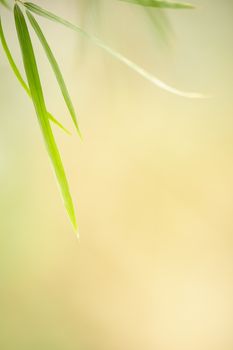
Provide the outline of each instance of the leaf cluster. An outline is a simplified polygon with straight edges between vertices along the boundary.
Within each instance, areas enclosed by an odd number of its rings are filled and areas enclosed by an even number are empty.
[[[26,16],[31,27],[35,32],[45,52],[55,76],[68,110],[79,136],[81,136],[80,128],[78,124],[76,112],[67,87],[58,63],[46,38],[39,24],[33,15],[35,14],[62,25],[84,36],[94,44],[102,49],[119,61],[126,65],[144,78],[160,88],[180,96],[191,98],[199,98],[203,96],[199,94],[181,91],[165,83],[120,53],[109,46],[97,37],[91,35],[80,27],[44,9],[33,3],[16,0],[13,8],[14,18],[19,43],[27,82],[24,80],[8,46],[4,32],[0,15],[0,40],[9,63],[17,79],[33,103],[46,148],[51,161],[64,203],[68,215],[75,230],[77,230],[77,223],[74,205],[65,171],[52,129],[51,122],[59,127],[68,134],[69,132],[47,109],[36,58],[26,18]],[[167,0],[117,0],[145,7],[172,9],[190,9],[194,7],[186,3],[175,2]],[[7,0],[0,0],[0,4],[11,11],[11,6]]]

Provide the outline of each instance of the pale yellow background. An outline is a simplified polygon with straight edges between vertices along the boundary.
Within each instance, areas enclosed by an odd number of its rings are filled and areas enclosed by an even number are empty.
[[[86,28],[166,82],[182,90],[203,92],[213,96],[205,100],[190,100],[174,96],[160,90],[76,34],[40,18],[40,23],[59,61],[76,108],[83,136],[82,143],[74,133],[70,138],[54,127],[64,161],[76,205],[81,239],[77,241],[65,212],[48,159],[32,105],[14,77],[1,50],[0,61],[0,339],[0,349],[9,350],[233,350],[233,112],[233,5],[232,0],[192,0],[198,6],[195,11],[167,12],[173,28],[169,46],[163,43],[141,8],[113,0],[100,1],[92,14],[87,13],[87,0],[38,1],[39,4]],[[72,130],[72,124],[49,66],[36,38],[33,36],[47,102],[50,110]],[[1,10],[5,32],[18,63],[20,58],[12,16]]]

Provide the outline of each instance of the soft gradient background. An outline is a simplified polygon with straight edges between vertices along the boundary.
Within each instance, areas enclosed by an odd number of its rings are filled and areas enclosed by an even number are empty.
[[[159,350],[233,350],[233,111],[233,0],[192,0],[198,6],[195,11],[167,12],[171,23],[170,40],[165,44],[140,7],[112,0],[93,2],[92,12],[87,12],[90,0],[37,0],[39,4],[86,28],[166,82],[186,91],[194,90],[212,95],[208,100],[190,100],[174,96],[158,89],[75,33],[40,18],[40,23],[60,63],[78,113],[84,140],[80,141],[74,132],[71,138],[54,128],[60,147],[76,204],[81,238],[77,241],[65,212],[48,159],[32,105],[14,77],[1,50],[0,63],[0,342],[0,350]],[[37,40],[34,41],[49,109],[72,130],[72,125],[49,65]],[[19,63],[20,57],[12,15],[1,9],[3,22],[12,50]]]

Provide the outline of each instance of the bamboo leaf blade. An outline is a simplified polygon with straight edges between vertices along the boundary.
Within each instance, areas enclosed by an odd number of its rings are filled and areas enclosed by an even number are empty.
[[[194,92],[188,92],[182,91],[178,89],[167,84],[150,73],[143,68],[126,57],[117,51],[108,46],[103,41],[96,37],[88,33],[79,27],[64,19],[32,3],[24,2],[23,5],[30,11],[38,15],[65,26],[70,29],[75,31],[81,34],[87,38],[94,43],[94,44],[110,54],[113,57],[124,64],[150,82],[161,89],[176,95],[188,98],[203,98],[207,97],[202,94]]]
[[[120,0],[118,1],[126,2],[143,6],[148,7],[160,8],[167,9],[193,9],[196,7],[189,3],[177,2],[166,0],[167,1],[163,0]]]
[[[13,72],[14,72],[15,76],[29,97],[30,99],[31,97],[31,93],[29,88],[23,78],[13,58],[7,43],[3,29],[1,21],[1,16],[0,18],[0,40],[2,44],[2,46]],[[52,114],[48,112],[49,119],[60,128],[68,134],[70,134],[70,133]]]
[[[31,24],[43,47],[51,66],[53,70],[59,86],[66,104],[79,135],[81,136],[80,130],[78,124],[76,115],[74,107],[72,102],[67,88],[63,77],[59,66],[55,57],[42,31],[39,25],[33,16],[29,11],[26,11],[28,17]]]
[[[77,228],[76,216],[72,199],[70,192],[68,183],[63,165],[52,131],[48,118],[41,84],[37,66],[33,48],[30,36],[24,16],[17,3],[14,8],[15,22],[19,41],[24,65],[25,70],[34,105],[35,109],[41,129],[48,153],[50,157],[57,179],[61,192],[68,215],[75,229]]]
[[[30,98],[31,96],[30,89],[29,89],[20,72],[13,58],[7,43],[3,29],[1,19],[0,17],[0,38],[2,45],[3,49],[5,53],[9,63],[17,79],[21,85],[28,95]]]
[[[62,130],[68,135],[71,135],[71,132],[60,122],[49,112],[47,110],[47,114],[50,121]]]

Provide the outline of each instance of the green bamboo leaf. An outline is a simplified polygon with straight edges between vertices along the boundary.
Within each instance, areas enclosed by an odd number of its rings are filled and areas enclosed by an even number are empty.
[[[41,43],[44,49],[55,75],[58,83],[66,104],[71,116],[73,121],[80,136],[81,136],[74,107],[73,105],[67,88],[65,82],[58,64],[54,55],[39,25],[33,16],[29,11],[26,11],[28,17],[31,24]]]
[[[63,124],[56,119],[51,113],[47,111],[47,114],[50,121],[51,121],[62,130],[66,133],[66,134],[71,135],[71,132],[64,126],[63,125]]]
[[[151,74],[141,67],[118,52],[111,48],[98,38],[88,33],[79,27],[64,19],[32,3],[24,2],[23,5],[30,11],[38,15],[61,24],[81,34],[87,38],[91,41],[97,46],[101,48],[107,52],[116,59],[124,64],[152,83],[153,84],[162,89],[173,94],[188,98],[205,98],[205,96],[201,94],[193,92],[187,92],[181,91],[165,83],[156,77]]]
[[[119,0],[121,1],[135,4],[147,7],[161,8],[170,9],[193,9],[195,8],[192,4],[180,2],[176,2],[167,0]]]
[[[2,44],[3,49],[5,53],[9,63],[17,79],[23,88],[26,92],[29,97],[31,98],[31,93],[18,68],[13,58],[9,48],[7,44],[2,25],[1,20],[1,16],[0,19],[0,40]],[[48,112],[49,119],[55,124],[68,134],[70,134],[70,133],[52,114]]]
[[[32,95],[30,93],[30,90],[27,85],[20,73],[18,68],[12,56],[9,48],[7,44],[3,29],[1,20],[1,16],[0,18],[0,38],[2,45],[3,49],[5,53],[9,63],[16,77],[21,85],[28,95],[28,96]]]
[[[49,121],[45,103],[41,84],[37,66],[33,48],[30,36],[24,16],[17,3],[14,7],[15,22],[22,55],[25,70],[35,109],[47,149],[49,155],[57,178],[66,209],[70,219],[75,229],[77,228],[76,217],[73,203],[69,188],[69,187],[65,172],[59,152],[55,141]]]
[[[11,8],[7,0],[0,0],[0,3],[8,9],[12,9]]]

